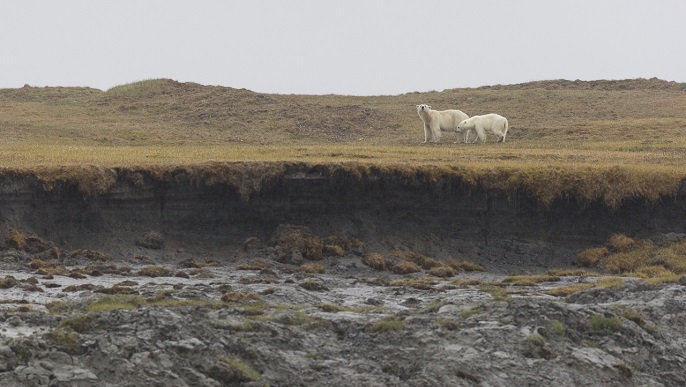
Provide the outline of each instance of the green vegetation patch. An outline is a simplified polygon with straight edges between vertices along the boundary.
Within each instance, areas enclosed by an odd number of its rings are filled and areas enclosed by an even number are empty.
[[[589,316],[589,322],[593,330],[600,331],[617,331],[621,328],[622,324],[618,318],[614,317],[606,317],[600,314],[593,314]]]
[[[561,280],[560,276],[546,275],[523,275],[521,276],[510,276],[503,279],[502,282],[509,285],[518,286],[534,286],[540,283],[547,282],[556,282]]]
[[[248,364],[239,358],[227,356],[223,356],[218,359],[227,364],[236,372],[237,376],[237,382],[255,382],[259,381],[261,377],[260,373]]]
[[[400,318],[394,316],[390,316],[382,319],[374,323],[372,327],[372,331],[376,333],[388,332],[393,331],[400,331],[405,329],[405,322]]]

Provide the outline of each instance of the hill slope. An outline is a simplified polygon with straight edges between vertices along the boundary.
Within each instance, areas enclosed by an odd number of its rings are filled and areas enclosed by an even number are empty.
[[[543,81],[517,85],[445,90],[441,92],[411,93],[396,96],[280,95],[255,93],[244,89],[210,86],[159,79],[118,86],[107,91],[85,88],[25,88],[0,90],[0,132],[5,143],[39,143],[93,145],[166,145],[183,144],[222,145],[236,143],[269,145],[308,144],[414,145],[423,141],[422,124],[416,113],[415,104],[426,103],[439,110],[457,108],[471,115],[496,112],[509,118],[512,130],[508,138],[515,142],[519,140],[581,143],[629,140],[653,142],[680,136],[686,126],[686,85],[654,79],[642,79],[618,81]],[[446,135],[443,142],[453,141],[453,135]]]

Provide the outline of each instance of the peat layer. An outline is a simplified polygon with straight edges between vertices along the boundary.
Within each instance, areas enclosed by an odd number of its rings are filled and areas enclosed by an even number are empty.
[[[665,234],[686,232],[686,185],[683,181],[674,194],[650,201],[636,195],[626,198],[614,209],[600,200],[590,201],[577,199],[573,193],[563,193],[545,207],[527,190],[503,192],[457,175],[438,177],[419,174],[410,176],[378,169],[361,175],[350,169],[300,163],[252,168],[252,175],[228,166],[220,174],[209,169],[180,168],[150,169],[103,169],[88,177],[68,175],[46,179],[35,173],[5,173],[0,176],[0,224],[4,240],[13,228],[48,239],[60,247],[100,249],[114,254],[131,255],[144,232],[154,231],[164,235],[165,247],[160,253],[219,254],[228,259],[245,253],[242,247],[248,238],[268,244],[278,226],[283,224],[309,227],[318,236],[336,235],[364,241],[367,251],[386,252],[397,249],[413,251],[441,259],[467,259],[481,264],[489,271],[536,271],[573,265],[577,254],[585,248],[602,245],[612,233],[622,233],[635,238],[657,238]]]

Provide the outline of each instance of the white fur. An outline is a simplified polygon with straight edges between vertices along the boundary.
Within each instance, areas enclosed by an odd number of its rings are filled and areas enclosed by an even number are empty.
[[[465,130],[468,136],[471,130],[476,130],[477,136],[473,142],[480,140],[485,143],[486,139],[486,135],[485,131],[488,130],[495,135],[499,137],[498,142],[505,142],[506,137],[509,126],[506,118],[497,114],[488,114],[486,115],[476,116],[463,120],[457,127],[456,132],[459,133],[463,130]]]
[[[428,141],[433,142],[439,142],[442,134],[441,131],[457,131],[458,124],[470,116],[459,110],[448,110],[442,111],[432,110],[431,107],[425,104],[420,105],[416,105],[418,114],[424,124],[425,139],[424,144]],[[467,132],[464,141],[468,143],[468,138],[469,132]]]

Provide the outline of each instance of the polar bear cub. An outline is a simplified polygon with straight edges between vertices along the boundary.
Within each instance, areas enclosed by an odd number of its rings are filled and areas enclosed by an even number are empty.
[[[497,114],[488,114],[479,116],[475,116],[461,121],[457,127],[456,132],[459,133],[463,130],[466,130],[467,136],[471,130],[476,130],[477,136],[473,142],[480,140],[485,143],[486,139],[486,135],[485,131],[488,130],[499,137],[498,142],[505,142],[508,129],[508,122],[506,118]]]
[[[442,134],[441,131],[457,131],[458,124],[470,116],[459,110],[443,110],[445,111],[432,110],[430,105],[422,104],[420,105],[416,105],[418,114],[424,124],[425,139],[424,144],[428,141],[433,142],[439,142]],[[468,142],[468,138],[465,138],[464,142]]]

